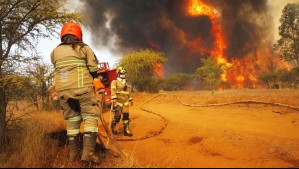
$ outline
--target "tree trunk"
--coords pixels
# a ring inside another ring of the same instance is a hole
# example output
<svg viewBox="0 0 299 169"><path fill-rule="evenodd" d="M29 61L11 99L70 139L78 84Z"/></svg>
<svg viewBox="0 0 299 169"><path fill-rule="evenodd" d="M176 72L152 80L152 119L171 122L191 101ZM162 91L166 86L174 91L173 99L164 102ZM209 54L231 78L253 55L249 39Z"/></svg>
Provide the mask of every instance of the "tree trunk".
<svg viewBox="0 0 299 169"><path fill-rule="evenodd" d="M2 61L0 64L0 148L4 146L6 135L6 107L7 103L4 82L2 68ZM0 50L0 60L2 57L2 47L0 43L1 52ZM1 42L1 38L0 40Z"/></svg>
<svg viewBox="0 0 299 169"><path fill-rule="evenodd" d="M5 139L6 133L6 107L5 92L4 88L3 77L2 66L3 60L5 60L3 56L3 48L2 43L3 45L2 34L2 22L0 21L0 56L0 148L3 147Z"/></svg>
<svg viewBox="0 0 299 169"><path fill-rule="evenodd" d="M0 80L0 109L0 147L2 147L3 146L5 142L6 132L6 102L4 89L2 85L3 85L0 78Z"/></svg>

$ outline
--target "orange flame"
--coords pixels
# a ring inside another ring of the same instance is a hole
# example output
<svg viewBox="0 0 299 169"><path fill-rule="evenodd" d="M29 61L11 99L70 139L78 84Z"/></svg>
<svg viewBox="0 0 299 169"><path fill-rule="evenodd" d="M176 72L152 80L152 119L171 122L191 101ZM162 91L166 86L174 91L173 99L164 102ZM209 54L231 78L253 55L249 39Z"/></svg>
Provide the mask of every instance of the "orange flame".
<svg viewBox="0 0 299 169"><path fill-rule="evenodd" d="M191 5L189 8L189 12L191 15L192 16L201 16L201 15L209 17L212 23L212 32L214 36L215 40L214 48L211 54L214 57L217 59L217 63L227 63L227 59L223 56L224 50L226 47L226 45L223 34L222 35L222 30L221 26L217 23L217 18L216 11L211 8L208 4L201 2L201 0L191 0Z"/></svg>
<svg viewBox="0 0 299 169"><path fill-rule="evenodd" d="M161 63L157 63L153 66L153 70L155 74L159 77L163 78L164 76L164 68L162 64Z"/></svg>
<svg viewBox="0 0 299 169"><path fill-rule="evenodd" d="M264 72L269 70L269 65L273 64L278 68L283 68L290 69L289 65L285 62L283 62L275 57L273 52L270 48L270 43L265 41L264 43L259 45L259 48L255 48L250 52L242 56L233 56L237 58L230 58L230 63L228 63L227 58L224 54L227 47L226 41L223 35L222 28L218 20L217 11L212 8L208 3L203 2L200 0L189 0L188 12L192 17L202 16L206 16L210 18L212 26L211 32L214 37L214 44L212 50L208 50L201 47L202 41L200 37L196 37L196 41L188 42L188 46L194 48L195 46L200 53L208 54L212 55L217 62L217 64L223 64L224 72L225 73L221 75L221 79L228 82L232 88L240 87L244 87L244 86L256 88L258 79L258 73Z"/></svg>
<svg viewBox="0 0 299 169"><path fill-rule="evenodd" d="M228 64L227 61L227 60L224 56L224 51L226 47L226 45L223 34L222 35L222 30L221 26L217 23L217 18L216 11L211 8L208 4L204 3L200 0L191 0L191 1L189 9L189 14L192 16L199 16L204 15L202 16L207 16L210 18L212 25L212 30L211 30L215 40L214 44L214 48L211 52L211 54L216 60L218 65L219 64L224 64L224 65ZM226 81L226 73L222 75L221 74L222 80Z"/></svg>

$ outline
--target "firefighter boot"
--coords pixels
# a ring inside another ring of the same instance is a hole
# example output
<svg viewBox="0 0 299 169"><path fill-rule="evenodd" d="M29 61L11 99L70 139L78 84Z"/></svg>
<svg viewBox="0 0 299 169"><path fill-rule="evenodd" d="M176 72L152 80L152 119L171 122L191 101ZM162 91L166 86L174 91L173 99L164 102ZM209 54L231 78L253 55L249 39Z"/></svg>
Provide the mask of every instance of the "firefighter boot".
<svg viewBox="0 0 299 169"><path fill-rule="evenodd" d="M125 120L123 121L124 129L124 136L129 136L130 137L134 135L130 132L129 125L129 120Z"/></svg>
<svg viewBox="0 0 299 169"><path fill-rule="evenodd" d="M117 134L116 125L118 124L113 121L111 124L111 129L113 134Z"/></svg>
<svg viewBox="0 0 299 169"><path fill-rule="evenodd" d="M129 119L129 113L123 113L123 120L124 132L124 136L129 136L129 137L133 136L133 135L130 130L129 127L130 120Z"/></svg>
<svg viewBox="0 0 299 169"><path fill-rule="evenodd" d="M100 161L99 157L95 154L96 140L98 136L98 133L94 132L85 132L83 138L83 153L82 151L81 161L96 163L99 163Z"/></svg>
<svg viewBox="0 0 299 169"><path fill-rule="evenodd" d="M69 136L69 144L70 154L70 158L71 160L75 160L80 159L81 144L80 143L79 135L74 135L76 136Z"/></svg>
<svg viewBox="0 0 299 169"><path fill-rule="evenodd" d="M117 134L116 126L119 122L120 120L120 116L114 116L113 122L111 124L111 129L113 134Z"/></svg>

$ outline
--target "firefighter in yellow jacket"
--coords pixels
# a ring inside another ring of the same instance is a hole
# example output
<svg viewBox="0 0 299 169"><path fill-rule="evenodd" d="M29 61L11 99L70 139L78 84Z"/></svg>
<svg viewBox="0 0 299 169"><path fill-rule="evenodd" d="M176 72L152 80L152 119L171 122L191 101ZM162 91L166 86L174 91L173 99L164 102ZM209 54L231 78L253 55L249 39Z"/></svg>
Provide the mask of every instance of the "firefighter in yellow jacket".
<svg viewBox="0 0 299 169"><path fill-rule="evenodd" d="M90 47L82 41L82 31L80 26L73 22L69 22L63 25L60 36L62 42L51 52L51 60L55 69L54 75L55 87L61 105L64 111L64 117L67 122L67 134L69 139L70 157L73 160L81 158L81 161L93 162L95 163L99 162L99 157L95 155L96 140L98 136L98 119L100 111L96 99L93 86L93 78L95 78L98 67L98 61L94 53ZM80 126L82 121L84 122L83 141L83 149L81 155L81 146L79 138L80 130Z"/></svg>
<svg viewBox="0 0 299 169"><path fill-rule="evenodd" d="M131 91L131 87L127 84L126 79L126 72L124 68L122 67L118 67L117 69L117 73L118 77L114 80L112 81L111 86L111 96L114 115L113 121L112 121L111 125L111 129L113 134L117 134L116 125L120 122L121 116L122 114L122 121L124 129L124 135L129 137L133 136L129 128L130 119L129 118L129 106L133 106L133 100L130 96Z"/></svg>

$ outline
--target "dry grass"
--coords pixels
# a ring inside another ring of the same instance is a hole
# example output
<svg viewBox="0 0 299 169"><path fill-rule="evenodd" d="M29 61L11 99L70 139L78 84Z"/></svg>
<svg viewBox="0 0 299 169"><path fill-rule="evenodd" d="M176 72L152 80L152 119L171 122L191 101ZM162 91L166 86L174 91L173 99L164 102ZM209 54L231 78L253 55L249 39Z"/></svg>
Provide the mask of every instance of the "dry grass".
<svg viewBox="0 0 299 169"><path fill-rule="evenodd" d="M103 157L101 164L94 166L87 165L80 162L73 162L68 159L69 150L68 149L65 132L66 124L61 111L48 111L40 112L31 107L25 107L26 103L22 102L18 104L18 109L14 109L13 113L15 117L23 117L13 125L19 127L13 127L9 132L9 140L6 148L2 149L0 155L0 168L87 168L91 167L100 168L130 168L139 167L133 156L126 158L116 158L108 153L100 155Z"/></svg>
<svg viewBox="0 0 299 169"><path fill-rule="evenodd" d="M16 125L20 127L14 128L9 133L9 139L8 146L2 151L1 156L0 166L10 168L27 168L32 167L36 168L45 167L50 167L54 164L50 163L55 159L57 155L60 151L64 151L63 148L58 148L59 140L51 139L50 132L55 131L62 130L63 126L64 126L63 119L59 118L58 113L52 112L44 113L38 112L28 113L28 111L25 117L24 115L21 121L20 119ZM17 112L17 115L23 113L21 112Z"/></svg>

